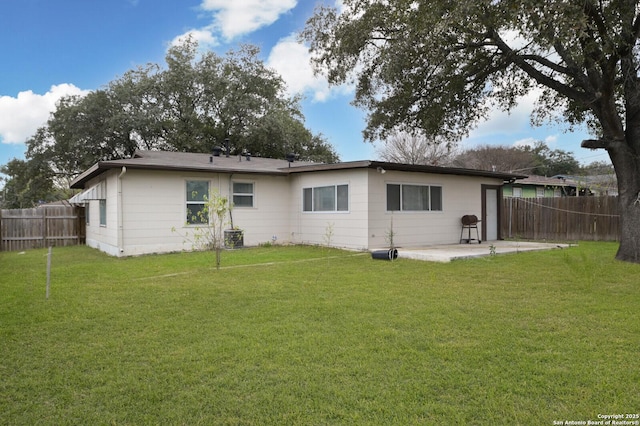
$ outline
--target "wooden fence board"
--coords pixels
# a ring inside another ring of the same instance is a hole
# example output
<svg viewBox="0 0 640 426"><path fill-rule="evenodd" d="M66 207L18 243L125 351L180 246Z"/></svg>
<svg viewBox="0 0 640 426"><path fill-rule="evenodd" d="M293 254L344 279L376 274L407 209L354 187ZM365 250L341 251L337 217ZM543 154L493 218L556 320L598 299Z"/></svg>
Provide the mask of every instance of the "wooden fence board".
<svg viewBox="0 0 640 426"><path fill-rule="evenodd" d="M29 209L0 210L0 251L13 251L56 246L62 246L84 244L85 240L85 229L83 209L72 206L42 206L37 208Z"/></svg>
<svg viewBox="0 0 640 426"><path fill-rule="evenodd" d="M542 240L572 241L579 240L606 241L620 241L620 224L618 212L618 201L616 196L603 196L601 197L568 197L546 198L505 198L502 202L501 229L503 237Z"/></svg>

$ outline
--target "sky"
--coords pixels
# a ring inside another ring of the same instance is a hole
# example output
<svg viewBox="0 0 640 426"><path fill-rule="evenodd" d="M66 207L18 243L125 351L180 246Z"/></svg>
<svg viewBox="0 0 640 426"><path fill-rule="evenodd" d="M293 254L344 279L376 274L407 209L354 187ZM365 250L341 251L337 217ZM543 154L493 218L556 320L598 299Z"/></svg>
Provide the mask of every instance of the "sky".
<svg viewBox="0 0 640 426"><path fill-rule="evenodd" d="M164 64L164 58L168 48L189 33L204 46L221 55L243 43L255 44L261 48L261 59L281 74L291 94L299 93L304 95L302 107L307 127L314 133L320 133L334 146L342 161L377 159L375 145L363 142L362 131L365 126L366 112L352 107L353 87L329 87L322 76L314 76L308 61L308 49L297 42L296 36L313 12L317 0L0 0L0 166L13 158L24 159L26 140L45 124L60 97L67 95L81 95L105 86L131 69L149 63ZM488 120L479 124L461 144L462 148L471 148L480 144L519 145L543 140L552 149L570 151L579 162L608 161L605 151L592 151L580 148L580 142L589 136L584 132L567 133L559 126L531 127L529 120L534 98L528 96L509 114L493 110Z"/></svg>

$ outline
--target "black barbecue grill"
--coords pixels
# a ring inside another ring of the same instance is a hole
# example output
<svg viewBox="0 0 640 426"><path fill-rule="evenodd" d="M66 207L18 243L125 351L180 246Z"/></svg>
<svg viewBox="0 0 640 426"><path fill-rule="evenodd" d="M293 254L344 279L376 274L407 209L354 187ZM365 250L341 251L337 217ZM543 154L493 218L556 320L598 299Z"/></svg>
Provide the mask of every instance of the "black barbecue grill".
<svg viewBox="0 0 640 426"><path fill-rule="evenodd" d="M477 216L473 215L464 215L461 219L462 228L461 229L460 243L466 242L468 245L472 241L477 241L480 245L481 241L479 236L478 227L478 222L480 222ZM475 229L476 234L476 238L474 239L471 238L471 229ZM467 232L467 238L462 238L466 228Z"/></svg>

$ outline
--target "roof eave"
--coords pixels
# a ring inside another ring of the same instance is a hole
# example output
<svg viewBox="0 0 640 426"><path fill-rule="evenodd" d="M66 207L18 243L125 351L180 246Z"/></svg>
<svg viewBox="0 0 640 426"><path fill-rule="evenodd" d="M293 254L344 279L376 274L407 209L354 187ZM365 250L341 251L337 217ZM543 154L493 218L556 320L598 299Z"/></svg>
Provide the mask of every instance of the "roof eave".
<svg viewBox="0 0 640 426"><path fill-rule="evenodd" d="M280 170L250 169L240 169L224 167L198 166L178 166L163 164L136 164L129 161L116 161L99 162L75 178L69 186L73 189L83 189L86 182L100 175L108 170L123 167L133 170L153 170L172 171L195 172L222 173L256 174L278 176L286 176L288 172Z"/></svg>
<svg viewBox="0 0 640 426"><path fill-rule="evenodd" d="M497 172L481 170L445 167L425 165L418 165L364 160L366 161L358 161L329 164L323 164L297 167L289 169L291 173L299 173L313 171L323 171L338 170L362 168L392 170L397 171L456 175L465 176L469 176L484 177L500 179L504 181L509 181L528 177L525 175L503 172Z"/></svg>

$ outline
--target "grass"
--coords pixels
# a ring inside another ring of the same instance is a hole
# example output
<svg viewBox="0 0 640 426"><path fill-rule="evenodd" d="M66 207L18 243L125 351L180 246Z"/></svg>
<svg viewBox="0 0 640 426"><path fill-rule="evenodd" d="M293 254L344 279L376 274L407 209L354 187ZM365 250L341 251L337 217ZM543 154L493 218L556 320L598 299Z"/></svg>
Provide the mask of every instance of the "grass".
<svg viewBox="0 0 640 426"><path fill-rule="evenodd" d="M216 272L212 253L176 254L115 259L86 247L53 248L51 296L45 301L46 250L0 253L0 424L24 425L41 424L214 424L237 425L288 424L551 424L556 420L597 420L597 414L640 412L640 266L614 261L615 243L581 243L578 247L548 252L519 253L442 264L404 260L392 262L373 260L367 255L310 247L267 247L224 252L222 268Z"/></svg>

